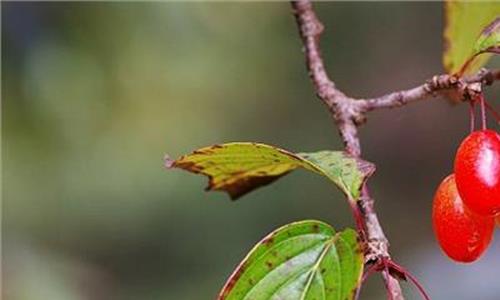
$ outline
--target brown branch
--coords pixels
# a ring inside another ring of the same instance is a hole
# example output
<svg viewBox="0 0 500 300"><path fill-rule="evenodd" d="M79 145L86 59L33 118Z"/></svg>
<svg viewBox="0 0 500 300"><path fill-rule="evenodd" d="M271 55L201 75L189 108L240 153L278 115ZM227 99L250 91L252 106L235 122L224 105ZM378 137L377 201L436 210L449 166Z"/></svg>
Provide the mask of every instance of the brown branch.
<svg viewBox="0 0 500 300"><path fill-rule="evenodd" d="M500 70L491 70L482 69L475 75L464 79L460 79L452 75L435 75L432 79L421 85L410 89L393 92L380 97L368 99L360 99L355 103L364 111L369 111L381 108L393 108L405 105L414 102L432 97L435 97L441 93L452 90L458 92L461 99L472 98L474 94L481 92L482 85L490 85L496 80L500 80Z"/></svg>
<svg viewBox="0 0 500 300"><path fill-rule="evenodd" d="M309 75L315 87L317 95L329 108L338 128L345 145L346 151L356 156L361 156L361 149L357 132L357 126L362 122L361 108L354 99L349 98L337 89L326 73L319 46L319 37L324 27L314 13L311 3L307 0L292 1L294 13L305 49L306 63ZM367 263L376 263L390 258L387 239L381 227L374 209L374 202L369 193L368 188L365 184L362 190L361 196L358 203L362 218L363 228L358 228L366 239L367 246L365 256ZM404 300L398 280L386 269L383 273L383 278L391 299Z"/></svg>
<svg viewBox="0 0 500 300"><path fill-rule="evenodd" d="M301 37L303 42L307 68L310 78L314 85L317 95L328 107L336 123L344 142L347 152L358 156L360 153L360 148L355 121L359 114L357 113L358 107L351 105L351 99L345 96L341 91L337 89L333 81L329 78L324 65L319 45L319 38L324 28L322 24L317 17L312 8L312 4L308 1L292 1L292 5Z"/></svg>
<svg viewBox="0 0 500 300"><path fill-rule="evenodd" d="M356 99L348 97L337 88L326 72L319 45L319 39L324 27L317 17L309 0L300 0L291 2L301 38L303 42L307 69L317 95L327 106L336 124L345 146L345 150L355 156L361 156L361 149L358 134L358 126L364 122L366 112L381 108L392 108L401 106L438 95L447 91L452 91L461 99L473 99L481 90L484 85L489 85L500 78L500 70L492 71L482 70L475 75L467 78L460 78L450 75L437 75L425 83L414 88L390 93L381 97L366 99ZM370 195L367 183L362 188L361 195L353 209L359 231L366 244L365 257L366 264L374 264L378 267L386 262L391 261L389 251L389 244L381 226L374 208L374 200ZM404 300L399 282L387 266L381 269L385 285L391 300Z"/></svg>
<svg viewBox="0 0 500 300"><path fill-rule="evenodd" d="M307 1L301 1L297 2L292 2L293 7L302 40L305 48L306 62L310 77L314 85L319 98L330 108L335 107L340 98L346 97L340 91L336 89L334 82L328 77L321 55L319 44L319 38L324 29L324 27L315 14L312 8L312 4Z"/></svg>

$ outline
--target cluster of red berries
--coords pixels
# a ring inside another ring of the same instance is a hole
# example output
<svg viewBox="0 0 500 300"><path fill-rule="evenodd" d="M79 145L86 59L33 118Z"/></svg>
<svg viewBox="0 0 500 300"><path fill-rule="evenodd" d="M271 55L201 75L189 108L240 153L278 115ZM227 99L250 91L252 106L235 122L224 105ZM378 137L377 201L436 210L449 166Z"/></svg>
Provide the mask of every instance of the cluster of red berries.
<svg viewBox="0 0 500 300"><path fill-rule="evenodd" d="M459 147L455 158L454 173L445 178L437 189L434 199L432 216L434 229L438 242L445 253L452 259L459 262L471 262L477 260L486 249L491 242L496 219L500 225L500 135L493 130L483 129L472 133L466 137Z"/></svg>

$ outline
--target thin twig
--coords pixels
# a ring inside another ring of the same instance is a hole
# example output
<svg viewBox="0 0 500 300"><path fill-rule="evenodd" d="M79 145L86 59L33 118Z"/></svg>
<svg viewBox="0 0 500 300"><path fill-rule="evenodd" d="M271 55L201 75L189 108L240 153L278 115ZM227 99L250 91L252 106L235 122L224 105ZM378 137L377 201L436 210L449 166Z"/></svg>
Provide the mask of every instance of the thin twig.
<svg viewBox="0 0 500 300"><path fill-rule="evenodd" d="M312 8L312 4L308 1L298 1L296 2L291 2L293 7L302 40L305 48L306 62L309 71L309 75L314 85L319 98L324 101L327 106L334 107L345 95L338 90L333 82L329 77L326 71L321 54L319 43L320 36L324 29L324 27L317 17Z"/></svg>
<svg viewBox="0 0 500 300"><path fill-rule="evenodd" d="M307 0L292 1L292 5L298 26L300 35L304 44L304 49L306 60L306 65L318 96L328 107L336 123L347 152L355 156L361 156L361 149L357 132L357 126L361 123L363 118L355 100L347 97L337 89L334 83L327 75L321 55L319 45L319 39L323 26L316 16L311 3ZM367 246L366 261L375 261L390 258L388 250L388 242L381 227L374 209L373 201L365 183L358 204L365 225L357 230L365 232ZM392 300L404 300L398 280L387 272L384 281Z"/></svg>
<svg viewBox="0 0 500 300"><path fill-rule="evenodd" d="M475 93L480 92L479 88L483 85L487 85L491 84L496 80L500 80L500 70L491 71L483 69L475 75L463 80L451 75L437 75L423 84L410 89L393 92L379 97L367 99L358 99L355 104L360 106L363 111L369 111L382 108L393 108L405 105L414 102L438 96L440 93L451 90L459 92L462 97L470 97Z"/></svg>
<svg viewBox="0 0 500 300"><path fill-rule="evenodd" d="M354 155L359 156L360 152L360 148L355 121L360 115L356 113L357 107L352 105L352 99L348 98L341 91L337 89L333 81L329 78L324 65L319 45L319 39L324 27L317 17L312 8L312 4L308 1L293 1L292 5L301 37L303 42L307 68L316 92L318 96L328 107L337 125L346 147L346 151Z"/></svg>
<svg viewBox="0 0 500 300"><path fill-rule="evenodd" d="M358 133L358 126L365 122L367 111L383 108L392 108L402 106L414 102L436 96L440 93L447 91L453 91L462 99L473 99L480 93L483 85L490 85L495 81L500 79L500 70L490 71L484 69L473 76L465 79L450 75L437 75L422 85L409 89L390 93L380 97L365 99L355 99L347 96L337 88L326 72L319 45L320 37L324 27L317 17L309 0L300 0L291 2L301 38L303 43L307 69L317 95L327 106L337 126L340 135L344 143L346 152L358 157L362 154ZM374 208L374 200L370 195L367 183L362 188L360 197L357 202L359 211L354 207L353 211L357 220L361 216L362 224L357 223L358 230L366 242L365 263L375 263L390 260L389 244L380 224ZM404 300L399 281L386 270L383 273L384 282L391 300Z"/></svg>
<svg viewBox="0 0 500 300"><path fill-rule="evenodd" d="M480 106L481 120L481 129L486 131L487 127L486 110L484 97L485 96L481 95L479 97Z"/></svg>

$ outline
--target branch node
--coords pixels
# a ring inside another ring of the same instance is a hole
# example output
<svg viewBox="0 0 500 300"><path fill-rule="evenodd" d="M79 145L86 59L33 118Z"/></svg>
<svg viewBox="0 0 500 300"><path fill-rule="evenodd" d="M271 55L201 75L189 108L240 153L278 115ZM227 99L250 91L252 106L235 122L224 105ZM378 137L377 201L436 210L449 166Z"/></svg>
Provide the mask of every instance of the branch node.
<svg viewBox="0 0 500 300"><path fill-rule="evenodd" d="M475 99L479 95L482 93L482 83L480 82L474 82L476 83L471 83L466 85L464 96L465 99L468 100Z"/></svg>
<svg viewBox="0 0 500 300"><path fill-rule="evenodd" d="M374 239L369 239L366 241L365 258L365 264L374 263L385 259L389 259L390 257L388 253L388 243L387 239L382 239L372 238Z"/></svg>

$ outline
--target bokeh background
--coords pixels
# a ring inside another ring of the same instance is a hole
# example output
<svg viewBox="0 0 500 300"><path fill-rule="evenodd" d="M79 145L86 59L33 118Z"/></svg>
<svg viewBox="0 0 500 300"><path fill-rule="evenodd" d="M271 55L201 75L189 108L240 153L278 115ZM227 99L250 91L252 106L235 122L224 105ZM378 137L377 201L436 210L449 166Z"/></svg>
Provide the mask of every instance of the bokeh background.
<svg viewBox="0 0 500 300"><path fill-rule="evenodd" d="M256 241L276 227L295 220L312 218L326 221L338 228L354 225L342 195L327 180L300 170L233 203L222 193L203 193L206 179L180 171L163 169L162 157L167 153L174 157L205 145L233 141L256 141L274 144L296 152L341 148L341 144L325 107L316 99L306 73L296 26L288 3L2 3L2 91L3 225L3 297L10 300L159 299L213 299L231 271ZM443 255L434 239L430 218L433 193L442 178L451 172L455 149L468 131L467 105L453 106L442 99L420 102L398 110L374 112L360 132L365 158L378 164L378 171L371 181L376 207L391 243L393 256L420 279L434 299L499 299L500 234L481 260L471 265L455 264ZM380 95L390 90L411 87L441 71L443 8L441 3L316 3L318 12L326 27L321 44L327 65L338 86L351 95L360 97ZM376 275L362 289L361 299L385 299L383 284ZM499 87L488 88L490 102L498 107ZM419 299L413 288L403 283L409 299Z"/></svg>

